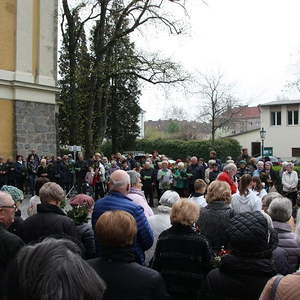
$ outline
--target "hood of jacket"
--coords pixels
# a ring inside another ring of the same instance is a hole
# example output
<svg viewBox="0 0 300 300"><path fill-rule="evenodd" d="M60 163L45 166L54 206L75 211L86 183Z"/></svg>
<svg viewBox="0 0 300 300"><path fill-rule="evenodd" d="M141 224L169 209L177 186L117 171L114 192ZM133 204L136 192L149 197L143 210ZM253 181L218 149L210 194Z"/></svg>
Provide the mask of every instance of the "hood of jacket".
<svg viewBox="0 0 300 300"><path fill-rule="evenodd" d="M254 202L255 202L257 197L255 193L253 191L249 190L249 193L246 195L241 195L239 191L237 191L237 193L233 195L233 198L237 200L243 204L248 204L253 201Z"/></svg>

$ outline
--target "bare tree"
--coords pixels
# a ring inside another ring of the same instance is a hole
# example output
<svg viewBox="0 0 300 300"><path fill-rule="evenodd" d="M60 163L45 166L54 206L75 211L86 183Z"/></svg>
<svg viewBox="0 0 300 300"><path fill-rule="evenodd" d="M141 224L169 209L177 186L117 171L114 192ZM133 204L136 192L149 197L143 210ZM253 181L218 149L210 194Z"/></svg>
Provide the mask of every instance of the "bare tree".
<svg viewBox="0 0 300 300"><path fill-rule="evenodd" d="M216 136L216 131L229 125L233 115L237 113L237 110L239 106L236 98L234 98L231 92L232 88L230 85L225 83L222 74L204 75L200 75L200 80L197 85L201 88L199 90L197 93L201 95L201 105L200 112L199 116L200 120L205 121L209 123L211 127L211 137L213 144Z"/></svg>

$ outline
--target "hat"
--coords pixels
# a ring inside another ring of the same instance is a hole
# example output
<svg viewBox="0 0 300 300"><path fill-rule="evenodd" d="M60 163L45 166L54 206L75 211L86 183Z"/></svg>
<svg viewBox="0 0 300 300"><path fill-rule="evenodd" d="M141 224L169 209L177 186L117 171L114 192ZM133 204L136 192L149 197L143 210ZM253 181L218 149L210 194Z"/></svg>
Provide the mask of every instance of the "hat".
<svg viewBox="0 0 300 300"><path fill-rule="evenodd" d="M277 233L270 227L267 220L263 214L259 210L254 212L250 212L239 214L235 216L230 220L230 224L226 232L233 252L238 256L251 257L266 257L267 255L271 255L273 249L275 249L278 243Z"/></svg>
<svg viewBox="0 0 300 300"><path fill-rule="evenodd" d="M15 203L16 202L20 202L24 199L24 195L22 191L14 186L4 185L3 187L2 185L1 191L6 192L11 195L11 196Z"/></svg>
<svg viewBox="0 0 300 300"><path fill-rule="evenodd" d="M246 164L246 161L245 160L241 160L240 159L239 164Z"/></svg>

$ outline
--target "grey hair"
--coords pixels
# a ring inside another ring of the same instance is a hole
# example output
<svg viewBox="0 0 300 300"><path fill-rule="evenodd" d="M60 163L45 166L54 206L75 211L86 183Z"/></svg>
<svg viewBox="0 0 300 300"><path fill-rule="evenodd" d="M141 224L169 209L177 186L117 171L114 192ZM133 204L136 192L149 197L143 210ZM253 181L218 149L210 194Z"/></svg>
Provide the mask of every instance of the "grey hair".
<svg viewBox="0 0 300 300"><path fill-rule="evenodd" d="M7 205L7 200L10 199L13 201L13 198L12 197L8 192L4 191L0 191L0 204L3 205Z"/></svg>
<svg viewBox="0 0 300 300"><path fill-rule="evenodd" d="M62 202L65 198L65 193L61 186L53 182L46 182L41 188L39 192L40 199L42 203L47 203L51 201L55 201Z"/></svg>
<svg viewBox="0 0 300 300"><path fill-rule="evenodd" d="M237 170L237 168L235 164L233 163L228 163L228 164L224 166L223 171L225 172Z"/></svg>
<svg viewBox="0 0 300 300"><path fill-rule="evenodd" d="M180 200L180 196L179 195L176 191L168 190L164 192L159 201L160 204L164 206L172 207L176 202Z"/></svg>
<svg viewBox="0 0 300 300"><path fill-rule="evenodd" d="M290 166L292 169L294 166L295 165L291 162L287 162L286 165L286 167Z"/></svg>
<svg viewBox="0 0 300 300"><path fill-rule="evenodd" d="M287 222L290 218L292 214L292 202L287 198L275 198L271 203L268 209L268 213L272 219L274 221L283 222Z"/></svg>
<svg viewBox="0 0 300 300"><path fill-rule="evenodd" d="M127 174L128 175L121 180L114 180L111 178L110 177L111 188L114 189L112 188L117 188L121 187L126 186L129 184L130 184L130 176Z"/></svg>
<svg viewBox="0 0 300 300"><path fill-rule="evenodd" d="M216 164L216 160L209 160L208 163L210 165Z"/></svg>
<svg viewBox="0 0 300 300"><path fill-rule="evenodd" d="M140 178L140 174L137 172L133 170L129 170L131 171L127 171L127 175L128 174L130 178L130 182L131 186L132 186L138 183L138 179Z"/></svg>
<svg viewBox="0 0 300 300"><path fill-rule="evenodd" d="M257 164L257 166L260 165L264 166L264 162L262 161L258 161Z"/></svg>

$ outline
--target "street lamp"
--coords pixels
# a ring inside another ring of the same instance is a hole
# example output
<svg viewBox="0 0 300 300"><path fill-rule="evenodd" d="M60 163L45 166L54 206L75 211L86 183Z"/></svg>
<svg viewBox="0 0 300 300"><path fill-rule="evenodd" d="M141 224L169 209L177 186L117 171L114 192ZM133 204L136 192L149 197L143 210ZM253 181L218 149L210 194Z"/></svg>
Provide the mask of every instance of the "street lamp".
<svg viewBox="0 0 300 300"><path fill-rule="evenodd" d="M260 131L260 137L262 142L261 143L261 151L262 159L264 159L264 142L266 135L266 129L265 131L263 127Z"/></svg>

